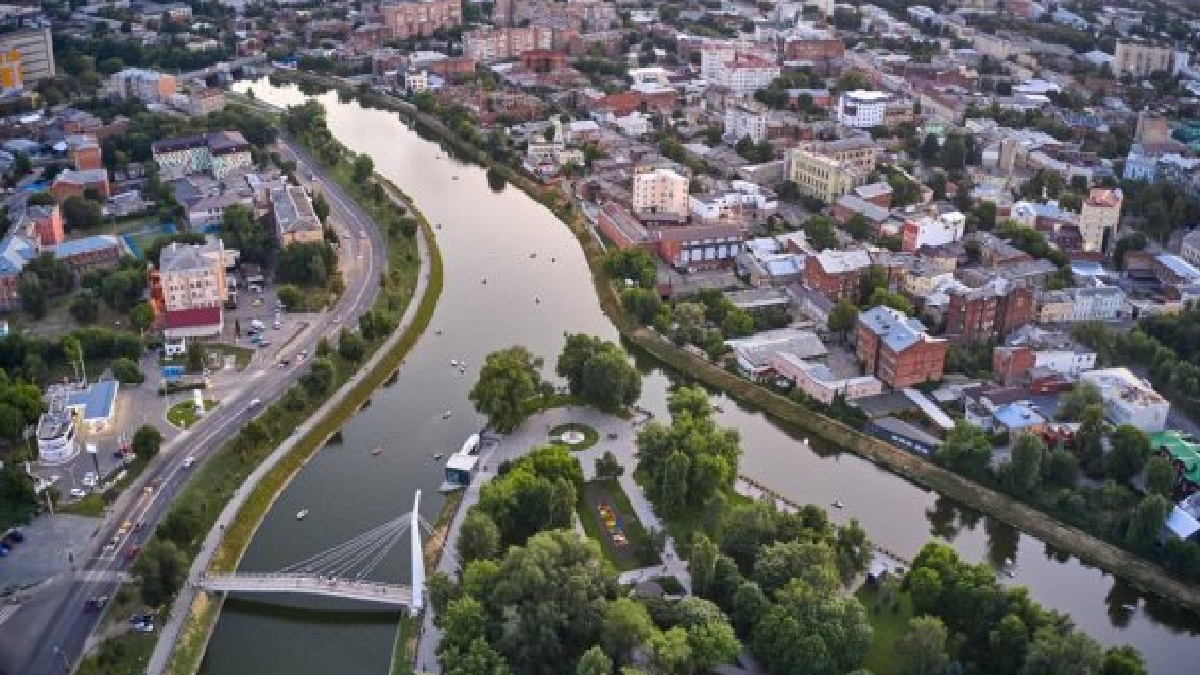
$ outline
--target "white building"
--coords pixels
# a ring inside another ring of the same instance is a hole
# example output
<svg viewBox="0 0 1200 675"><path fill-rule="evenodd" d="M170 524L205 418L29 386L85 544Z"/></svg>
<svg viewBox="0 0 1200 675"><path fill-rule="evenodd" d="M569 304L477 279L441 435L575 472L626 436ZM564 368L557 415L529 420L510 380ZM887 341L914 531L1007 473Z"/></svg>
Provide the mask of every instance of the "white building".
<svg viewBox="0 0 1200 675"><path fill-rule="evenodd" d="M1087 371L1080 378L1097 386L1101 393L1104 404L1106 418L1114 424L1130 424L1148 433L1165 430L1170 404L1146 383L1135 376L1125 367Z"/></svg>
<svg viewBox="0 0 1200 675"><path fill-rule="evenodd" d="M428 90L430 85L428 72L424 70L411 70L405 73L405 90L410 94L414 94L424 92Z"/></svg>
<svg viewBox="0 0 1200 675"><path fill-rule="evenodd" d="M755 183L747 181L732 181L729 189L702 195L690 195L689 200L689 208L693 219L708 223L715 223L723 221L756 222L764 220L778 210L778 201L773 193Z"/></svg>
<svg viewBox="0 0 1200 675"><path fill-rule="evenodd" d="M884 124L885 113L889 107L896 102L896 97L890 93L878 91L857 90L844 93L839 97L837 111L837 121L841 124L858 128L871 128Z"/></svg>
<svg viewBox="0 0 1200 675"><path fill-rule="evenodd" d="M1128 303L1127 296L1121 288L1110 286L1075 288L1048 292L1043 295L1039 321L1043 323L1053 323L1112 320L1122 316Z"/></svg>
<svg viewBox="0 0 1200 675"><path fill-rule="evenodd" d="M651 132L652 126L649 116L640 111L634 110L624 117L614 116L609 119L610 123L617 128L620 133L631 138L639 138Z"/></svg>
<svg viewBox="0 0 1200 675"><path fill-rule="evenodd" d="M711 83L728 88L736 96L749 96L758 90L766 87L780 75L781 69L774 61L755 54L736 53L733 58L718 65Z"/></svg>
<svg viewBox="0 0 1200 675"><path fill-rule="evenodd" d="M633 178L631 206L636 216L647 218L664 217L681 220L685 220L689 212L689 178L665 167L638 167Z"/></svg>
<svg viewBox="0 0 1200 675"><path fill-rule="evenodd" d="M769 114L765 107L755 103L745 102L730 105L725 109L724 124L724 137L727 142L735 144L743 138L748 137L755 143L761 143L767 139L767 130Z"/></svg>
<svg viewBox="0 0 1200 675"><path fill-rule="evenodd" d="M962 238L965 232L965 215L957 211L951 211L941 214L937 218L926 216L906 221L901 231L903 250L907 252L915 251L923 247L934 247L957 241Z"/></svg>
<svg viewBox="0 0 1200 675"><path fill-rule="evenodd" d="M1073 380L1079 377L1081 373L1091 370L1095 367L1097 353L1088 351L1077 351L1066 349L1042 349L1034 352L1034 368L1044 368L1058 373L1067 379Z"/></svg>
<svg viewBox="0 0 1200 675"><path fill-rule="evenodd" d="M780 354L772 357L771 362L779 377L792 381L796 387L809 396L828 405L840 394L846 401L881 394L883 387L882 382L874 376L862 376L847 378L838 378L825 364L802 360L791 354Z"/></svg>

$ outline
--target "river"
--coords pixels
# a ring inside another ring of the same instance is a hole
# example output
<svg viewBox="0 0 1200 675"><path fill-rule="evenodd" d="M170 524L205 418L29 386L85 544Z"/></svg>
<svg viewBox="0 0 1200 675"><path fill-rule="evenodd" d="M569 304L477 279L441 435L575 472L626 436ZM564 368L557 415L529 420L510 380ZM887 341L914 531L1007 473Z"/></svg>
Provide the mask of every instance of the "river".
<svg viewBox="0 0 1200 675"><path fill-rule="evenodd" d="M376 392L370 404L345 425L341 440L316 456L281 496L248 549L242 569L273 570L316 553L409 510L414 490L424 490L422 511L431 521L440 506L441 465L431 455L452 452L484 422L472 409L466 395L486 353L521 343L545 359L549 376L566 331L585 332L616 340L617 332L599 309L582 252L571 233L553 214L515 188L491 189L482 169L459 162L404 124L395 113L367 109L329 93L317 97L326 106L330 131L351 150L370 153L377 171L400 186L433 223L445 265L445 288L429 329L411 352L394 383ZM744 451L741 472L796 501L827 505L838 499L846 505L842 513L858 518L877 543L910 559L930 537L944 538L967 558L999 565L1010 558L1016 561L1015 583L1026 585L1039 603L1072 615L1078 626L1106 644L1135 644L1158 675L1190 675L1200 660L1200 621L1164 603L1145 598L1114 578L1005 525L912 484L852 454L814 442L806 447L798 434L717 394L720 422L740 430ZM379 675L386 671L394 634L394 614L316 611L313 604L287 610L231 600L219 620L201 672L207 675L284 672L300 675ZM641 405L662 416L673 377L639 357L645 380ZM275 87L264 79L234 86L274 105L295 105L306 98L295 86ZM407 575L408 551L397 550L378 577L401 580ZM466 375L449 366L449 361L466 359ZM302 523L293 516L304 507L312 512ZM378 445L386 450L377 457L370 452Z"/></svg>

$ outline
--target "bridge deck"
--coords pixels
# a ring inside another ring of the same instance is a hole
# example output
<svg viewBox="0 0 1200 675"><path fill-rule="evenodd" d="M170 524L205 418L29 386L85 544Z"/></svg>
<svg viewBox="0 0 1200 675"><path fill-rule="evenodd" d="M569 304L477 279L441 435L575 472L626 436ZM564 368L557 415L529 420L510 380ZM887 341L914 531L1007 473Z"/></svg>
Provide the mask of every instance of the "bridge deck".
<svg viewBox="0 0 1200 675"><path fill-rule="evenodd" d="M215 574L210 573L199 580L199 587L209 591L252 593L288 593L334 597L395 606L410 606L413 600L412 589L408 586L371 581L355 581L302 574L268 573L258 574L252 573Z"/></svg>

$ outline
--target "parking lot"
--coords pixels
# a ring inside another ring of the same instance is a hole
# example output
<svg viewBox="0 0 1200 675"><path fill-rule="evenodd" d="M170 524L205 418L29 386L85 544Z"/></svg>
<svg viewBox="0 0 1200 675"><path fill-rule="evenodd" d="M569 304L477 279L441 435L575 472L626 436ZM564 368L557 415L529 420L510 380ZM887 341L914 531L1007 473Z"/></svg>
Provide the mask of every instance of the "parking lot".
<svg viewBox="0 0 1200 675"><path fill-rule="evenodd" d="M56 575L80 566L82 562L76 556L101 523L96 519L79 516L61 514L53 518L37 518L19 530L25 535L25 541L12 546L10 551L0 564L0 591L16 590L39 583Z"/></svg>

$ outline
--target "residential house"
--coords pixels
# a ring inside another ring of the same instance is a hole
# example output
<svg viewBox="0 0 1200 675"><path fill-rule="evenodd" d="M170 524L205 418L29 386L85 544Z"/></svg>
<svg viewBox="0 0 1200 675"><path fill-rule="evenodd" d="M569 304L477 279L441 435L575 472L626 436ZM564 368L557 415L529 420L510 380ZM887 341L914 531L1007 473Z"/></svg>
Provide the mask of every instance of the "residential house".
<svg viewBox="0 0 1200 675"><path fill-rule="evenodd" d="M857 333L857 355L867 374L873 375L889 386L896 388L902 388L942 378L948 342L928 335L923 325L917 320L889 307L879 306L859 314Z"/></svg>

